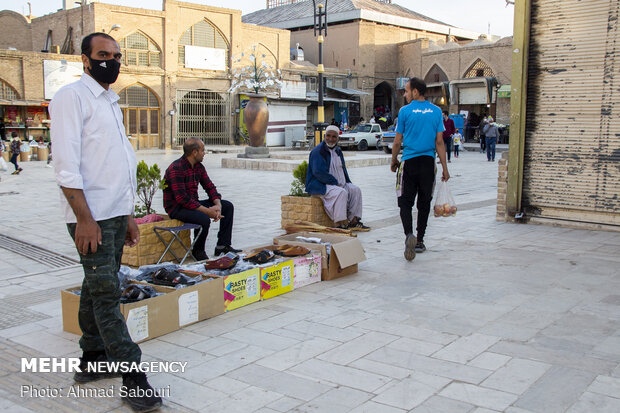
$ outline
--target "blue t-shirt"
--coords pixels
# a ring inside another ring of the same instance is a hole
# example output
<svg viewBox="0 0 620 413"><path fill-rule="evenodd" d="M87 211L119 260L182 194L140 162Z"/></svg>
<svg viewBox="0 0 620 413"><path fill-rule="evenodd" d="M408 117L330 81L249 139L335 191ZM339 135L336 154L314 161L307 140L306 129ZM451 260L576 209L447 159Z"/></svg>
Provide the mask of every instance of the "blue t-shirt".
<svg viewBox="0 0 620 413"><path fill-rule="evenodd" d="M401 160L404 161L408 159L425 155L434 157L436 148L435 145L436 133L444 131L442 112L440 108L427 101L418 101L414 100L409 104L401 108L399 112L396 132L403 134L403 154Z"/></svg>

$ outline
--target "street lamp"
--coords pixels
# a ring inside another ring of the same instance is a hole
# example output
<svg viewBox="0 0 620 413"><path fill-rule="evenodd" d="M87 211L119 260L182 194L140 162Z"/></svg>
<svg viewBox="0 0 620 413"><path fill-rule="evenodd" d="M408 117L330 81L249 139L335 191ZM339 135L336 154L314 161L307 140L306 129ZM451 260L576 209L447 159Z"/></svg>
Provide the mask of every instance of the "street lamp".
<svg viewBox="0 0 620 413"><path fill-rule="evenodd" d="M318 43L319 63L317 68L319 88L318 91L318 121L315 125L315 145L318 145L323 139L323 131L325 127L324 104L323 98L324 93L323 86L323 75L324 71L323 60L323 46L324 38L327 34L327 0L324 0L324 4L319 2L317 5L317 0L313 0L314 22L314 34L316 37L318 31Z"/></svg>

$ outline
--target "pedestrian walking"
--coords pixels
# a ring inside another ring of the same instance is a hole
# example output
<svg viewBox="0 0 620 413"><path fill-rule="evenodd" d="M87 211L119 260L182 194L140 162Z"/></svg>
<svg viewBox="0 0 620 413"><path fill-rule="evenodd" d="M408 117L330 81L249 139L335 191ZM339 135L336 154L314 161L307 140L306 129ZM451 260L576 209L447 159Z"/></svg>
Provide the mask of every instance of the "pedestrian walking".
<svg viewBox="0 0 620 413"><path fill-rule="evenodd" d="M137 367L141 359L141 349L131 340L125 320L119 309L120 294L118 273L124 245L135 246L139 241L139 232L133 218L134 202L137 187L136 176L137 163L133 149L124 132L122 114L118 103L119 97L109 86L117 80L121 64L121 53L118 43L106 33L92 33L83 39L81 49L84 72L79 80L60 89L55 95L50 105L51 122L51 137L54 144L55 176L63 195L61 202L69 232L75 243L84 272L78 317L80 327L83 333L79 342L82 352L80 371L75 373L74 379L78 384L116 376L108 371L88 366L97 362L118 362ZM122 373L122 397L135 411L151 411L161 406L161 399L149 384L143 372Z"/></svg>
<svg viewBox="0 0 620 413"><path fill-rule="evenodd" d="M483 130L487 123L487 120L485 116L483 116L482 119L479 124L478 128L480 144L480 153L484 152L486 148L486 142L485 135Z"/></svg>
<svg viewBox="0 0 620 413"><path fill-rule="evenodd" d="M443 136L444 144L447 155L448 162L451 162L451 150L452 136L456 131L455 127L454 122L449 116L448 112L444 110L443 113L443 123L444 127Z"/></svg>
<svg viewBox="0 0 620 413"><path fill-rule="evenodd" d="M10 149L12 154L10 160L11 164L12 162L16 170L11 174L18 175L23 169L18 165L17 160L21 152L21 142L16 132L14 130L11 134L12 140L10 144Z"/></svg>
<svg viewBox="0 0 620 413"><path fill-rule="evenodd" d="M460 133L458 129L456 129L456 131L452 138L453 140L454 154L455 158L459 158L459 151L460 147L463 143L463 137Z"/></svg>
<svg viewBox="0 0 620 413"><path fill-rule="evenodd" d="M487 119L487 123L483 130L485 135L487 160L491 162L495 161L496 143L499 136L499 130L496 123L490 115Z"/></svg>
<svg viewBox="0 0 620 413"><path fill-rule="evenodd" d="M390 168L400 176L399 183L400 193L398 200L401 220L405 236L405 258L410 261L414 259L416 254L424 252L426 248L423 242L427 225L435 178L435 153L439 158L442 168L442 181L446 181L450 178L446 161L446 153L443 137L444 126L441 109L426 100L424 96L426 91L426 83L418 78L412 78L405 84L405 99L408 104L400 109L396 134L393 144L392 157ZM417 235L413 235L412 209L417 196ZM402 144L403 152L400 163L397 159Z"/></svg>

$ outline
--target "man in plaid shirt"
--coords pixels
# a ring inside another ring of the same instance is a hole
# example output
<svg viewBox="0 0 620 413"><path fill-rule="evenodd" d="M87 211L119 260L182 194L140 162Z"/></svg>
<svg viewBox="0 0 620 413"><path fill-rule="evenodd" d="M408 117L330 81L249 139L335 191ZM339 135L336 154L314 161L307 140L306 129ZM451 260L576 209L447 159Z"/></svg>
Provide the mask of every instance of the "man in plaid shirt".
<svg viewBox="0 0 620 413"><path fill-rule="evenodd" d="M167 169L164 177L166 184L163 194L164 208L170 217L186 223L194 223L202 226L202 232L195 243L192 252L195 259L199 261L208 259L205 249L205 244L211 221L220 221L217 244L214 252L215 256L232 252L241 252L231 247L234 208L232 203L222 199L216 187L210 179L202 163L205 152L204 143L196 138L187 139L183 146L184 155L172 163ZM209 199L200 201L198 195L198 185L202 186L208 195Z"/></svg>

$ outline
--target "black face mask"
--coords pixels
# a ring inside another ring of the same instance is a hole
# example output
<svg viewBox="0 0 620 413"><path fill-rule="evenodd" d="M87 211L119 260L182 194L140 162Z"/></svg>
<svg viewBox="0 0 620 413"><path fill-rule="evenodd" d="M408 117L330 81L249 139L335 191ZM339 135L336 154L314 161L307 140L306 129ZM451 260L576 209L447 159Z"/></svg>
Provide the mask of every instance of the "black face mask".
<svg viewBox="0 0 620 413"><path fill-rule="evenodd" d="M99 60L93 59L89 57L91 67L89 71L93 78L99 82L106 84L111 84L116 81L119 74L121 64L115 59L103 60Z"/></svg>

